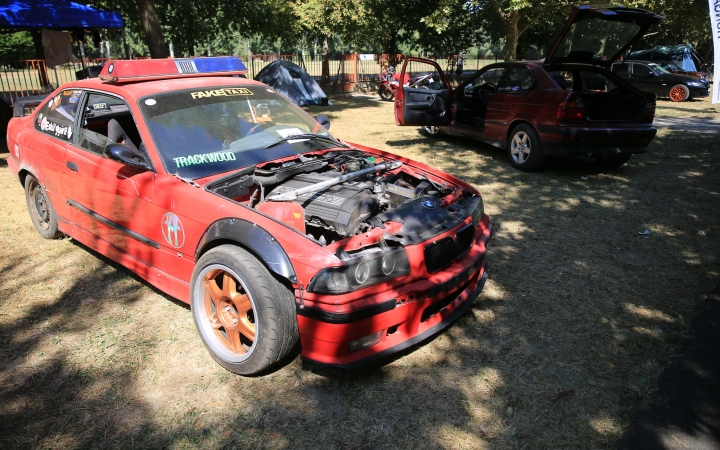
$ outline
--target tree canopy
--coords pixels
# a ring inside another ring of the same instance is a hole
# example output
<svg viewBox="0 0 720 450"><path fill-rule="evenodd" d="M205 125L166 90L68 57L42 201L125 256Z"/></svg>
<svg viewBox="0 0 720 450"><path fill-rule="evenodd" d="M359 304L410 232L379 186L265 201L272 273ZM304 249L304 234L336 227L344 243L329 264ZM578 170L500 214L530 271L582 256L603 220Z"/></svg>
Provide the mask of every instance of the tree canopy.
<svg viewBox="0 0 720 450"><path fill-rule="evenodd" d="M433 3L422 0L397 0L390 2L378 0L204 0L88 0L92 5L107 9L119 10L128 25L128 39L135 53L149 53L155 56L167 56L167 45L172 42L175 56L209 54L237 54L245 51L294 53L311 46L315 52L327 42L325 51L354 51L372 53L424 52L435 54L456 54L485 45L505 43L505 59L512 60L529 55L536 57L545 53L564 23L573 5L569 0L439 0ZM703 54L712 50L709 28L709 13L706 0L619 0L618 4L652 10L666 17L653 33L634 47L690 43ZM118 38L117 33L109 32L110 37Z"/></svg>

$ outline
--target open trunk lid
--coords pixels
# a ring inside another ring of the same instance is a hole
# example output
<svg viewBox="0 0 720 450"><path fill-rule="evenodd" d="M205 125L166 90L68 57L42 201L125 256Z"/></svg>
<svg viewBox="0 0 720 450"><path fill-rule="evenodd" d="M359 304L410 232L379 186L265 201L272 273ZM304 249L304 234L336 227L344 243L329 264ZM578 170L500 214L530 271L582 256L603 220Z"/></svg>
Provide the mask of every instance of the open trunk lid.
<svg viewBox="0 0 720 450"><path fill-rule="evenodd" d="M658 23L663 17L647 10L623 7L604 7L578 6L573 9L564 28L557 39L545 60L544 65L553 65L565 63L584 64L590 64L607 68L635 42L641 38L653 24Z"/></svg>

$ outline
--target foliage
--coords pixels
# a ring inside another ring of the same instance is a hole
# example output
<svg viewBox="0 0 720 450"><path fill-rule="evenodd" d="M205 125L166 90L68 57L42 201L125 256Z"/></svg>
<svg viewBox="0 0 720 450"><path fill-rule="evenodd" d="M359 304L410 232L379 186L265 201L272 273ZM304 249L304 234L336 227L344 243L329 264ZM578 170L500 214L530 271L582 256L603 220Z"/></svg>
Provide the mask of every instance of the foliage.
<svg viewBox="0 0 720 450"><path fill-rule="evenodd" d="M16 60L35 59L35 52L32 38L29 32L25 31L7 34L0 34L0 55L3 55L3 60Z"/></svg>
<svg viewBox="0 0 720 450"><path fill-rule="evenodd" d="M327 51L372 53L423 52L434 54L453 54L490 45L507 44L506 55L508 59L537 56L546 53L565 21L573 4L568 0L438 0L431 2L419 0L266 0L155 0L154 4L160 20L160 33L166 44L173 43L176 56L254 53L299 53L304 46L306 54L320 53L327 38ZM619 0L617 4L648 9L664 15L665 19L651 35L635 45L635 49L663 44L691 43L703 56L713 49L708 31L709 15L706 0ZM93 6L120 12L126 23L126 40L135 55L147 55L148 49L138 7L138 0L88 0ZM27 32L0 36L0 47L6 57L18 58L32 57L32 42ZM114 56L123 53L120 32L116 30L103 31L103 40L111 40ZM88 51L96 56L97 50L88 45Z"/></svg>

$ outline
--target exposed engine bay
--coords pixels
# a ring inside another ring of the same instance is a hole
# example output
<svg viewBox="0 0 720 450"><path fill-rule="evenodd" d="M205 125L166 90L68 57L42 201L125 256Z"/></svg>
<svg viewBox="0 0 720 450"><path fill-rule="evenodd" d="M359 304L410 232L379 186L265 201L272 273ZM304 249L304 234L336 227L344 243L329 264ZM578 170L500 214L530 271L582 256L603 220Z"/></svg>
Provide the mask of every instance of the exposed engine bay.
<svg viewBox="0 0 720 450"><path fill-rule="evenodd" d="M348 150L315 155L298 155L296 159L280 163L271 162L262 166L250 167L215 182L206 189L244 204L299 230L322 246L377 228L384 228L387 222L402 223L402 228L391 237L403 245L421 241L452 228L472 214L475 225L483 216L482 200L457 186L430 177L402 164L356 150ZM442 199L451 194L454 200L449 206L441 207Z"/></svg>

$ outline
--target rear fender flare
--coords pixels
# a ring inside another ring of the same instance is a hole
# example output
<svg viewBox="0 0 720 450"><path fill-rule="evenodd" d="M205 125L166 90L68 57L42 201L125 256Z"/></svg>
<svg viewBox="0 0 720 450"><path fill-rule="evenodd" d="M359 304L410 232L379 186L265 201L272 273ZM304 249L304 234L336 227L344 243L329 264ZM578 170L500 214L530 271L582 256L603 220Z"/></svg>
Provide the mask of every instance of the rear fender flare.
<svg viewBox="0 0 720 450"><path fill-rule="evenodd" d="M297 276L291 261L289 257L278 241L267 231L258 225L242 219L230 218L224 218L216 221L209 226L199 241L195 254L196 262L208 250L218 245L229 243L235 243L245 248L254 254L269 270L292 283L297 283Z"/></svg>

